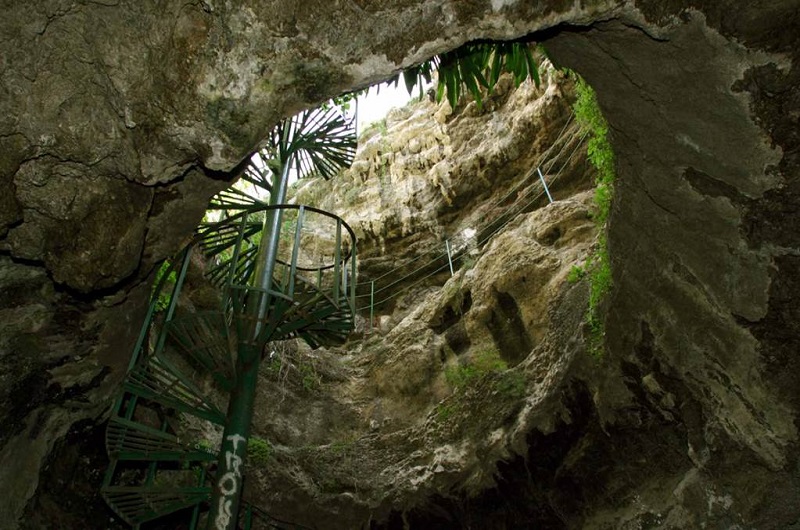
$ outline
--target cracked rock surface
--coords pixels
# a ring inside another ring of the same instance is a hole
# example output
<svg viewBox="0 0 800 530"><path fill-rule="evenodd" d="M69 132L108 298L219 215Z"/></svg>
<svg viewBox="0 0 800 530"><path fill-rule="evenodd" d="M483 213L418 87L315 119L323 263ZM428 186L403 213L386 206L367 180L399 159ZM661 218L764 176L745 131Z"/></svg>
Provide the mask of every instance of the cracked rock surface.
<svg viewBox="0 0 800 530"><path fill-rule="evenodd" d="M40 528L59 520L81 527L105 527L108 514L99 502L58 508L54 483L78 472L56 462L75 462L74 445L102 438L83 434L97 429L127 366L155 264L181 246L202 214L207 198L233 178L235 169L279 118L352 88L363 87L437 53L474 39L532 37L543 42L554 62L577 70L594 86L611 128L618 178L608 234L615 286L606 303L606 356L598 363L576 354L558 388L558 415L519 434L513 453L500 454L494 486L425 492L411 504L385 504L383 527L488 528L790 528L800 520L797 429L800 332L796 295L800 282L799 149L800 96L798 7L792 0L746 5L731 1L526 2L511 0L478 3L460 0L297 2L270 0L172 2L50 0L39 2L4 2L0 31L0 394L0 484L0 529ZM471 454L457 443L437 456L443 469ZM427 149L422 140L408 143L409 152ZM42 505L59 514L41 522ZM513 299L533 295L516 284ZM100 462L88 445L79 451ZM432 459L419 466L436 474ZM398 470L410 477L417 463ZM565 333L578 324L564 320ZM527 344L536 352L534 333Z"/></svg>

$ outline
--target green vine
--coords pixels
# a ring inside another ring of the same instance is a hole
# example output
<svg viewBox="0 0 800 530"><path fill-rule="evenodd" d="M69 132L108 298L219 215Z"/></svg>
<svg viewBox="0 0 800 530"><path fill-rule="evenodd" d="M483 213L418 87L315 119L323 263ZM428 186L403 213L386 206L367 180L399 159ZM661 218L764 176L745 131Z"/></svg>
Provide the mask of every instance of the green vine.
<svg viewBox="0 0 800 530"><path fill-rule="evenodd" d="M166 310L170 302L172 295L172 288L177 280L177 271L173 269L169 273L161 290L156 294L156 288L161 281L163 276L170 270L170 263L164 260L156 274L152 289L151 296L157 296L155 307L156 312L160 312Z"/></svg>
<svg viewBox="0 0 800 530"><path fill-rule="evenodd" d="M598 170L594 180L596 185L594 198L595 208L593 216L598 226L600 233L595 251L588 261L584 269L590 284L589 306L587 316L587 320L590 330L589 351L594 357L602 356L605 331L604 320L600 309L601 303L612 287L611 265L606 233L606 225L610 212L613 193L613 183L615 179L614 154L608 138L608 124L601 111L594 90L580 76L576 76L576 87L577 99L574 105L575 116L579 124L590 136L587 153L589 161Z"/></svg>
<svg viewBox="0 0 800 530"><path fill-rule="evenodd" d="M310 364L303 363L299 365L299 370L301 377L301 383L304 390L308 392L312 392L318 389L321 384L320 379L312 363Z"/></svg>

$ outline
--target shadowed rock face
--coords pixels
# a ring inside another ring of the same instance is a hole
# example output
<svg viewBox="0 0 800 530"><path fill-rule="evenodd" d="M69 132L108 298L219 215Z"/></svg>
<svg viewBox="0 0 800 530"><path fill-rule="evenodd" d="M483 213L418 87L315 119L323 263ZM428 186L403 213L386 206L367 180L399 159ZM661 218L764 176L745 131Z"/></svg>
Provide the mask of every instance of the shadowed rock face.
<svg viewBox="0 0 800 530"><path fill-rule="evenodd" d="M748 6L733 2L637 2L535 3L510 0L479 4L465 1L237 2L235 6L211 0L190 4L6 2L0 28L0 253L0 481L3 485L0 528L16 528L51 450L77 420L100 418L122 376L137 330L152 265L178 248L201 215L205 203L278 118L349 88L364 86L418 61L474 38L512 38L531 33L543 40L555 61L580 71L594 87L610 123L619 176L609 235L616 287L607 301L607 355L600 362L576 356L563 387L562 418L528 434L526 470L518 459L500 466L498 486L481 497L430 497L404 517L416 527L459 528L468 523L489 528L549 527L787 527L800 519L797 453L798 369L798 213L799 20L796 4L790 1ZM388 527L403 527L399 512L389 518ZM498 505L515 507L504 520Z"/></svg>

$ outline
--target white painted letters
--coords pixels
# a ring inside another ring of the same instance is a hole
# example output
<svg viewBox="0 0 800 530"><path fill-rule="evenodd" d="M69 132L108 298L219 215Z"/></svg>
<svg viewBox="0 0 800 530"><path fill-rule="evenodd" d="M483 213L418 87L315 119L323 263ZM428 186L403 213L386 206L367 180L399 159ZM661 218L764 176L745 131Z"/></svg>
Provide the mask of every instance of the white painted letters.
<svg viewBox="0 0 800 530"><path fill-rule="evenodd" d="M240 443L246 440L244 437L238 434L227 436L226 440L232 442L233 446L233 451L226 451L225 456L225 469L221 470L222 474L217 485L222 495L219 502L219 507L217 517L215 521L217 530L226 530L232 518L232 504L233 500L230 497L237 494L240 485L242 458L237 454Z"/></svg>

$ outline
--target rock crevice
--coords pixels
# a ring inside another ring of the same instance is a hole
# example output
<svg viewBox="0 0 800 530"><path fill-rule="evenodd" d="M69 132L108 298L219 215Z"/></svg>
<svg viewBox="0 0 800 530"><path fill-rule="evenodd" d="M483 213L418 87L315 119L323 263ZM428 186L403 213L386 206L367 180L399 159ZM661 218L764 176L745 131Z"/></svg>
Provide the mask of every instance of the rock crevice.
<svg viewBox="0 0 800 530"><path fill-rule="evenodd" d="M746 5L731 1L468 2L455 0L316 2L301 9L283 0L147 4L126 0L113 4L53 1L7 4L0 26L0 330L0 421L15 426L0 446L3 528L16 529L47 501L46 492L34 497L42 467L78 421L101 416L127 364L154 265L181 246L200 217L208 197L226 184L205 174L230 175L278 119L348 89L366 86L430 56L474 39L540 36L553 59L580 72L594 87L612 130L618 176L608 236L615 286L606 304L606 357L596 362L583 356L581 308L585 307L585 286L563 287L568 265L549 258L557 247L587 250L593 235L585 200L548 208L547 232L510 226L507 237L484 252L509 251L526 240L531 272L494 285L497 292L512 295L529 336L531 352L511 370L529 375L533 391L521 411L502 401L490 413L516 421L500 438L462 445L457 430L491 428L464 421L473 392L457 407L435 386L418 396L409 380L400 385L389 358L363 376L365 406L380 429L376 435L343 447L389 490L397 479L396 497L353 499L347 477L326 484L324 497L284 499L285 506L325 499L330 513L366 513L377 505L387 528L401 528L404 520L442 528L500 520L507 526L598 527L787 527L800 521L800 481L797 470L797 306L798 200L799 18L794 1ZM465 212L496 220L496 211L479 209L505 169L529 163L514 138L531 133L531 123L519 118L504 130L490 121L484 132L497 138L496 151L470 158L471 143L457 132L479 114L468 107L438 114L432 127L398 148L375 145L374 159L350 175L386 181L386 188L351 202L392 202L391 188L408 186L400 175L424 165L432 186L393 214L358 217L359 235L382 251L365 257L364 273L374 278L393 266L379 256L413 253L450 235L416 212L429 206L458 232L477 224ZM405 300L385 308L388 341L407 353L406 367L420 381L436 380L444 364L465 363L480 349L495 344L485 325L492 317L490 292L470 283L479 272L501 278L509 271L490 267L483 256L463 277L472 302L442 335L447 303L416 306ZM453 171L455 160L484 186L466 201ZM370 460L378 437L399 441L402 451ZM426 411L440 402L425 424L414 426L403 410ZM433 325L413 332L403 325L405 315L416 315ZM335 471L336 455L317 451L312 461ZM434 456L416 453L432 435L443 444ZM516 509L508 519L497 519L497 499ZM550 289L552 305L535 303L541 289ZM482 382L481 391L492 392L504 379ZM296 477L312 476L297 457ZM439 429L441 415L454 419L450 427ZM437 288L448 279L444 274L427 287ZM383 468L366 466L369 461L394 463Z"/></svg>

